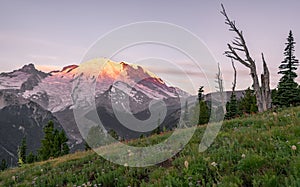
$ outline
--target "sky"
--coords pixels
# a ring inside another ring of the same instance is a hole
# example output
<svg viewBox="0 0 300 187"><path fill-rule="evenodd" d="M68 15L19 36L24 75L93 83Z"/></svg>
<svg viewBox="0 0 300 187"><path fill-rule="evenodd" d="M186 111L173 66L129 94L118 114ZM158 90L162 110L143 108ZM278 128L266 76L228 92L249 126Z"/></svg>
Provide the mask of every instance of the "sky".
<svg viewBox="0 0 300 187"><path fill-rule="evenodd" d="M58 69L71 64L80 64L81 60L88 50L100 37L121 26L137 22L150 21L167 22L184 28L200 38L210 51L216 62L220 63L225 83L225 89L230 90L233 77L233 72L230 59L226 58L223 53L227 48L226 44L232 40L235 35L228 31L228 27L224 23L224 18L220 13L222 3L223 3L231 19L235 20L238 26L243 32L252 56L256 61L259 75L262 72L262 67L260 55L263 51L271 73L271 87L275 88L280 77L277 73L279 64L283 59L283 51L289 30L293 31L296 43L296 57L300 58L300 25L297 20L300 16L300 2L296 0L261 1L257 0L250 1L230 0L225 1L207 0L192 0L188 1L172 0L161 1L157 0L97 1L13 1L0 0L0 72L7 72L21 67L25 64L33 63L39 68L45 71L49 71L53 69ZM131 63L139 63L155 73L171 85L180 87L194 94L197 87L205 84L205 67L210 66L216 67L216 64L207 64L201 62L202 73L195 69L191 61L178 51L159 45L144 44L125 49L115 56L113 60L124 61ZM236 63L238 72L237 83L237 89L244 89L251 86L252 82L247 68L240 64ZM183 76L178 76L176 70L171 68L172 64L187 67L186 71L195 84L194 89L187 86L189 81ZM144 58L152 56L160 58L157 62L152 64ZM210 91L215 88L211 85Z"/></svg>

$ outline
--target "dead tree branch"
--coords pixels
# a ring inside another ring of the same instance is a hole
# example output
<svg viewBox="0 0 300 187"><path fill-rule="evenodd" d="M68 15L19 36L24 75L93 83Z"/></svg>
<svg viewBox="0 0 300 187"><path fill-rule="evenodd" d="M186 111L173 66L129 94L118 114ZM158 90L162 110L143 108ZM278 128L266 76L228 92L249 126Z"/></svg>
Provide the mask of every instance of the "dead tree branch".
<svg viewBox="0 0 300 187"><path fill-rule="evenodd" d="M239 62L249 69L253 82L253 86L256 96L258 109L260 113L268 109L271 104L269 85L269 72L265 61L263 56L264 72L262 76L262 89L260 86L258 77L256 67L255 61L252 59L248 48L242 31L237 28L235 21L230 20L229 16L228 16L224 7L221 3L222 9L221 13L225 18L225 24L229 26L229 31L233 32L237 35L231 43L232 44L227 44L228 48L228 50L224 52L226 56L234 60Z"/></svg>

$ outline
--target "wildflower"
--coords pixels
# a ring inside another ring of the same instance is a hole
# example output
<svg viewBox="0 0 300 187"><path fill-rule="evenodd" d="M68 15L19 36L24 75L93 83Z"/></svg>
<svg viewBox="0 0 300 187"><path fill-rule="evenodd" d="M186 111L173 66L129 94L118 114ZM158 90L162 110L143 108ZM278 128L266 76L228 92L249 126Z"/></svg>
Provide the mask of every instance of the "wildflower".
<svg viewBox="0 0 300 187"><path fill-rule="evenodd" d="M292 144L291 149L295 151L297 148L294 144L293 146Z"/></svg>
<svg viewBox="0 0 300 187"><path fill-rule="evenodd" d="M245 158L247 156L244 154L242 154L242 158Z"/></svg>
<svg viewBox="0 0 300 187"><path fill-rule="evenodd" d="M12 180L15 181L16 180L16 176L12 176Z"/></svg>
<svg viewBox="0 0 300 187"><path fill-rule="evenodd" d="M212 162L211 165L215 167L217 166L217 163L216 162Z"/></svg>
<svg viewBox="0 0 300 187"><path fill-rule="evenodd" d="M185 169L186 167L188 169L189 164L187 160L184 162Z"/></svg>
<svg viewBox="0 0 300 187"><path fill-rule="evenodd" d="M127 167L128 167L128 163L125 163L124 166Z"/></svg>

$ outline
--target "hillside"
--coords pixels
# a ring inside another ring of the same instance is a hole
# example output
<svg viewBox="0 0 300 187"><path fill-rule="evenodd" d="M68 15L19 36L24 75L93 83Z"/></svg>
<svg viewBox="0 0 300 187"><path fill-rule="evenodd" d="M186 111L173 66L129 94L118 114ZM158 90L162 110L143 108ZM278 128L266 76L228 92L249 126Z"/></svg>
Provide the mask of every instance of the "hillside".
<svg viewBox="0 0 300 187"><path fill-rule="evenodd" d="M181 152L171 159L155 166L144 168L132 168L116 165L106 161L92 151L80 152L52 160L26 165L22 168L18 168L10 169L0 173L0 186L107 186L220 186L300 186L300 107L277 111L277 113L273 112L269 112L223 122L223 126L212 146L205 153L199 153L197 149L206 126L199 127L190 142ZM148 144L153 144L160 141L169 135L169 133L161 135L156 135L149 138L129 142L129 144L140 146Z"/></svg>

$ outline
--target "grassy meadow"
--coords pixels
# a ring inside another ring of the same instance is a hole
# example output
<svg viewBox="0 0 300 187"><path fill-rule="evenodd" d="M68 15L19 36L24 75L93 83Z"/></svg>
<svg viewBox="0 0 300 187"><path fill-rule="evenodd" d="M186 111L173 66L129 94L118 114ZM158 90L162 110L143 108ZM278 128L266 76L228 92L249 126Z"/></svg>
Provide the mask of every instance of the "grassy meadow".
<svg viewBox="0 0 300 187"><path fill-rule="evenodd" d="M295 108L281 109L276 112L269 112L238 118L232 120L224 121L222 128L213 144L203 153L198 152L199 144L206 126L199 126L196 131L193 137L183 150L172 158L164 162L151 167L141 168L133 168L117 165L105 160L93 151L79 152L61 157L56 159L25 165L20 168L14 168L6 170L0 173L0 186L127 186L228 186L268 186L272 187L279 186L300 186L300 107ZM130 145L140 146L157 143L169 136L171 132L167 133L129 142Z"/></svg>

